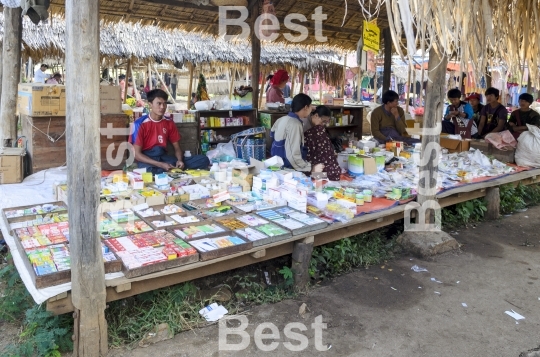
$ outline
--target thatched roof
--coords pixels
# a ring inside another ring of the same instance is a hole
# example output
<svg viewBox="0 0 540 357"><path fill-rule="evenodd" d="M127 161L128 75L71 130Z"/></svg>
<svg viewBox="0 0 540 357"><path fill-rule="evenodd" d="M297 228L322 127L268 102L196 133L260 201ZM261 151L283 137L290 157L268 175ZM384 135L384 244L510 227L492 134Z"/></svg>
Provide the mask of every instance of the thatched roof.
<svg viewBox="0 0 540 357"><path fill-rule="evenodd" d="M130 22L140 22L144 25L154 25L169 29L181 29L191 32L198 32L218 36L219 5L249 5L247 0L129 0L100 0L100 12L103 19L109 22L125 21ZM306 25L309 26L309 38L301 44L319 45L314 33L314 22L311 17L317 7L322 6L324 12L328 17L323 23L323 35L328 37L327 45L339 47L343 49L356 50L356 44L361 35L362 21L370 15L379 15L377 20L380 27L387 27L385 6L376 6L381 0L328 0L324 1L312 0L272 0L281 26L281 34L276 41L281 42L288 42L282 34L291 31L284 27L283 19L289 14L296 13L304 15L307 19ZM51 0L51 10L56 14L63 14L65 10L65 0ZM263 1L257 1L261 9Z"/></svg>
<svg viewBox="0 0 540 357"><path fill-rule="evenodd" d="M111 66L128 58L132 58L136 63L165 62L178 66L188 63L201 67L205 73L219 72L234 65L245 66L251 63L251 44L245 41L230 42L208 35L186 32L182 30L169 30L139 23L108 23L103 20L101 25L100 44L102 63ZM335 49L327 46L309 47L280 44L264 43L261 50L261 63L264 71L269 72L278 68L297 69L312 72L329 72L342 71L342 66L329 62L340 58L342 54ZM37 62L45 58L56 58L62 61L65 51L65 21L57 15L48 22L35 25L25 17L23 21L23 54ZM3 15L0 13L0 36L3 35Z"/></svg>

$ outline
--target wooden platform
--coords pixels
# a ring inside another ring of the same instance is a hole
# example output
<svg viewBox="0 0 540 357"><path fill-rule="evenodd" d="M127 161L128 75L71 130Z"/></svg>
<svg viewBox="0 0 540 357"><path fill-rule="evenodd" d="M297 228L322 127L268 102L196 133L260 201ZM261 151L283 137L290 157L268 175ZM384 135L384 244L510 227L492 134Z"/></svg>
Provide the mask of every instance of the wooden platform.
<svg viewBox="0 0 540 357"><path fill-rule="evenodd" d="M314 246L322 245L348 237L370 231L393 224L397 220L403 219L406 206L402 205L387 210L358 217L347 223L336 223L318 231L311 232L228 256L208 261L200 262L130 279L124 277L106 281L107 289L107 301L114 301L149 291L173 285L218 273L287 255L292 253L294 243L305 240L314 239ZM526 171L489 181L462 186L444 192L437 196L440 207L445 207L477 198L484 197L488 188L495 187L510 183L516 185L520 183L527 185L540 183L540 169ZM74 311L69 292L64 298L54 297L47 302L47 310L57 315Z"/></svg>

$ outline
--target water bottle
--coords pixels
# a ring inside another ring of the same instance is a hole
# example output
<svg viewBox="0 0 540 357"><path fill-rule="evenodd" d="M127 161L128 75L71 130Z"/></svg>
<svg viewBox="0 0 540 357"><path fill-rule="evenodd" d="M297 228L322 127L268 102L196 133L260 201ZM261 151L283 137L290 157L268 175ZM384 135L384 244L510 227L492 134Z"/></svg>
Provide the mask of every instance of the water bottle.
<svg viewBox="0 0 540 357"><path fill-rule="evenodd" d="M184 154L184 157L188 158L191 157L191 154L189 150L186 150Z"/></svg>

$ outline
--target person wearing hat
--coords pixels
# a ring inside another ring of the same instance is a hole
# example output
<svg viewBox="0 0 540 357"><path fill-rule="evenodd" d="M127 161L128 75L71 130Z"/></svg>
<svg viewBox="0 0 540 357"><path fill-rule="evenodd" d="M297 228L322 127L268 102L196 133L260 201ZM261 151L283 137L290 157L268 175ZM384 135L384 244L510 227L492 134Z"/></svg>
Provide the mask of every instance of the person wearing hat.
<svg viewBox="0 0 540 357"><path fill-rule="evenodd" d="M41 83L45 84L45 83L48 79L52 77L52 75L44 72L50 67L46 64L42 63L39 69L35 71L34 79L34 83Z"/></svg>
<svg viewBox="0 0 540 357"><path fill-rule="evenodd" d="M465 99L471 106L473 110L473 114L472 118L478 127L480 120L480 113L484 106L480 101L481 101L481 96L479 93L473 92Z"/></svg>
<svg viewBox="0 0 540 357"><path fill-rule="evenodd" d="M531 109L530 106L534 100L532 95L528 93L524 93L519 96L519 109L512 112L508 121L508 125L509 129L517 140L521 133L528 130L527 124L536 126L540 128L540 114L534 110Z"/></svg>
<svg viewBox="0 0 540 357"><path fill-rule="evenodd" d="M266 94L266 103L285 103L285 99L284 95L283 90L286 86L289 79L288 71L283 70L278 70L273 76L271 80L271 86L268 90Z"/></svg>

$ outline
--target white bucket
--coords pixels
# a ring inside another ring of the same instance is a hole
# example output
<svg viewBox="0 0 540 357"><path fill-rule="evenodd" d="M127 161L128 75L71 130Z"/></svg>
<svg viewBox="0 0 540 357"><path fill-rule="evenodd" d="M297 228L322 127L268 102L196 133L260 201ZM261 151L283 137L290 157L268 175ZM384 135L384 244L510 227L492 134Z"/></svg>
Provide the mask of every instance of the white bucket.
<svg viewBox="0 0 540 357"><path fill-rule="evenodd" d="M342 170L347 170L348 168L348 159L350 155L345 153L341 153L337 155L337 160L339 165Z"/></svg>

